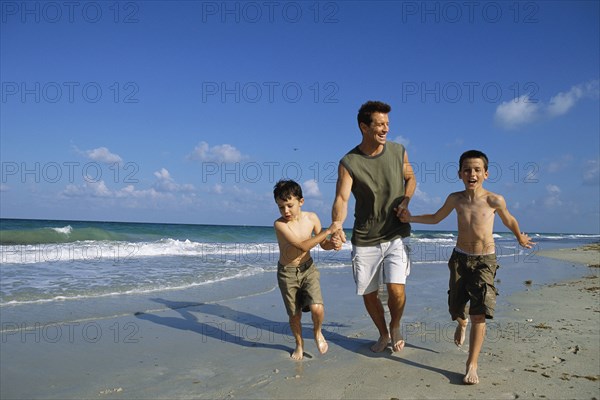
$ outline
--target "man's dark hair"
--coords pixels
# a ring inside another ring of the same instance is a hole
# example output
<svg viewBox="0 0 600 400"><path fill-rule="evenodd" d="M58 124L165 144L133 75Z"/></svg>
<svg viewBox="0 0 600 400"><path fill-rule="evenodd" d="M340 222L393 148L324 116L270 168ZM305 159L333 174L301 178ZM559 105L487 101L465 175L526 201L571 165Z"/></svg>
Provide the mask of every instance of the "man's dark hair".
<svg viewBox="0 0 600 400"><path fill-rule="evenodd" d="M482 152L478 150L470 150L465 152L460 156L459 163L459 172L462 168L462 165L464 160L468 159L479 158L483 160L484 166L484 170L488 172L488 157Z"/></svg>
<svg viewBox="0 0 600 400"><path fill-rule="evenodd" d="M277 202L278 199L285 201L290 199L294 197L298 198L299 200L303 198L302 190L300 185L296 182L292 180L279 180L274 187L274 197Z"/></svg>
<svg viewBox="0 0 600 400"><path fill-rule="evenodd" d="M387 114L391 112L391 106L383 102L379 101L368 101L360 107L357 117L357 120L360 128L360 123L365 123L368 127L372 121L371 115L376 112Z"/></svg>

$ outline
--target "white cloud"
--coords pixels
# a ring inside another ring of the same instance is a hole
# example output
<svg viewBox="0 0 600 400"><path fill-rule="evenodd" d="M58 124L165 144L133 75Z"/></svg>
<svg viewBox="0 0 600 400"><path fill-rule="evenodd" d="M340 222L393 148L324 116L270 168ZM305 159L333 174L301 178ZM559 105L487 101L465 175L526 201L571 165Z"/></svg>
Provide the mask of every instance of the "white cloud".
<svg viewBox="0 0 600 400"><path fill-rule="evenodd" d="M90 159L94 161L110 164L118 163L122 163L122 158L118 155L110 152L108 148L104 147L100 147L95 149L85 151L85 155Z"/></svg>
<svg viewBox="0 0 600 400"><path fill-rule="evenodd" d="M600 185L600 160L587 160L584 165L583 182L587 185Z"/></svg>
<svg viewBox="0 0 600 400"><path fill-rule="evenodd" d="M554 117L566 114L579 100L585 97L598 97L598 80L596 80L574 86L567 92L561 92L551 98L548 106L547 107L547 113L552 117Z"/></svg>
<svg viewBox="0 0 600 400"><path fill-rule="evenodd" d="M570 91L565 93L563 92L558 93L557 95L551 98L547 110L550 116L559 116L567 113L575 104L577 100L581 98L583 93L581 89L574 86Z"/></svg>
<svg viewBox="0 0 600 400"><path fill-rule="evenodd" d="M558 194L561 192L560 188L556 185L554 185L550 184L546 186L546 189L549 194Z"/></svg>
<svg viewBox="0 0 600 400"><path fill-rule="evenodd" d="M318 198L322 196L317 181L313 179L314 180L308 180L306 181L302 184L303 194L305 197L309 197Z"/></svg>
<svg viewBox="0 0 600 400"><path fill-rule="evenodd" d="M563 203L560 198L561 189L556 185L548 184L546 188L547 195L544 197L543 202L544 206L548 208L554 208L562 206Z"/></svg>
<svg viewBox="0 0 600 400"><path fill-rule="evenodd" d="M68 197L97 197L101 198L112 197L112 193L107 187L104 181L100 180L100 181L85 180L85 182L81 185L77 185L71 184L67 185L66 189L61 193Z"/></svg>
<svg viewBox="0 0 600 400"><path fill-rule="evenodd" d="M573 158L574 157L570 154L566 154L556 160L549 162L546 168L548 172L553 173L563 170L568 167Z"/></svg>
<svg viewBox="0 0 600 400"><path fill-rule="evenodd" d="M393 141L401 144L405 146L406 147L408 147L410 143L410 140L402 136L398 136L394 138Z"/></svg>
<svg viewBox="0 0 600 400"><path fill-rule="evenodd" d="M224 190L224 189L223 185L219 184L215 184L212 189L212 192L218 194L223 194Z"/></svg>
<svg viewBox="0 0 600 400"><path fill-rule="evenodd" d="M240 151L235 148L235 147L228 144L223 144L210 147L208 143L201 141L194 149L192 153L189 157L192 159L203 161L207 161L231 163L242 161L244 158Z"/></svg>
<svg viewBox="0 0 600 400"><path fill-rule="evenodd" d="M507 129L514 129L520 126L534 121L538 116L538 104L532 101L527 94L506 102L503 102L497 107L495 115L495 121Z"/></svg>
<svg viewBox="0 0 600 400"><path fill-rule="evenodd" d="M441 204L441 198L439 197L431 197L428 193L424 192L417 187L413 195L413 199L416 199L420 203L426 204L428 206L437 205Z"/></svg>
<svg viewBox="0 0 600 400"><path fill-rule="evenodd" d="M153 188L142 190L138 190L132 185L127 185L127 186L113 193L114 197L119 198L142 199L151 199L171 197L168 195L162 194L158 192Z"/></svg>
<svg viewBox="0 0 600 400"><path fill-rule="evenodd" d="M161 168L162 169L153 173L157 179L156 183L154 184L154 188L159 191L164 192L173 192L192 191L195 189L193 185L189 184L180 184L176 183L172 177L167 169Z"/></svg>
<svg viewBox="0 0 600 400"><path fill-rule="evenodd" d="M145 190L137 190L133 185L129 185L119 190L112 190L107 187L104 181L90 181L86 180L82 185L69 184L61 194L62 196L69 197L99 198L110 199L122 199L130 198L134 199L147 198L155 198L164 197L168 196L158 192L153 188Z"/></svg>
<svg viewBox="0 0 600 400"><path fill-rule="evenodd" d="M561 92L550 98L548 104L532 100L527 93L517 98L500 104L495 111L495 122L507 129L515 129L535 121L541 118L551 119L566 114L575 106L577 102L584 98L592 98L597 99L599 96L599 80L593 80L578 85L572 86L570 90L566 92Z"/></svg>

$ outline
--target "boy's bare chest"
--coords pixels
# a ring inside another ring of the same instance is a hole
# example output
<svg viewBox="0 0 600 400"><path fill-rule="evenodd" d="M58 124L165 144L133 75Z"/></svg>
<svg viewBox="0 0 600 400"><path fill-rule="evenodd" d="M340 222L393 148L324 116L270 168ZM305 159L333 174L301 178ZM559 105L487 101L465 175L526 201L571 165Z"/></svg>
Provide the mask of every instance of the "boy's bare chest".
<svg viewBox="0 0 600 400"><path fill-rule="evenodd" d="M288 223L288 229L298 238L303 240L310 237L312 233L313 228L312 224L308 218L304 218L299 221L295 221L294 223Z"/></svg>
<svg viewBox="0 0 600 400"><path fill-rule="evenodd" d="M457 214L460 220L471 223L483 223L494 219L494 209L488 205L486 201L480 200L474 200L472 201L462 201L457 204L456 209Z"/></svg>

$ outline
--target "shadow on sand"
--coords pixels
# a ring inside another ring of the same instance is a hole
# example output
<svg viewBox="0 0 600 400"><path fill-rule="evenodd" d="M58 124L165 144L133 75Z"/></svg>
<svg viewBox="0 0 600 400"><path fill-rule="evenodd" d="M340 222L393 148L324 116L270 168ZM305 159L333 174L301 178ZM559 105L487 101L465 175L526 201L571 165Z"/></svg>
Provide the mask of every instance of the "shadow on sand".
<svg viewBox="0 0 600 400"><path fill-rule="evenodd" d="M137 318L172 328L194 332L206 337L246 347L266 348L291 353L295 346L288 321L274 321L249 313L235 310L227 306L213 303L197 303L173 301L160 298L152 298L154 302L178 313L181 317L163 316L152 313L139 312L135 314ZM431 366L400 358L387 351L379 353L373 353L370 348L374 341L348 337L339 333L340 327L345 329L346 325L335 323L324 324L322 332L327 341L352 352L371 358L387 358L410 366L427 370L438 373L444 376L453 384L462 384L463 375ZM310 327L303 327L302 335L305 340L313 340L312 322L309 322ZM222 319L203 322L198 319L198 313L210 315ZM405 347L436 353L437 351L407 343ZM228 324L222 320L233 321L234 325ZM309 353L305 353L305 358L313 358ZM281 334L283 339L276 337Z"/></svg>

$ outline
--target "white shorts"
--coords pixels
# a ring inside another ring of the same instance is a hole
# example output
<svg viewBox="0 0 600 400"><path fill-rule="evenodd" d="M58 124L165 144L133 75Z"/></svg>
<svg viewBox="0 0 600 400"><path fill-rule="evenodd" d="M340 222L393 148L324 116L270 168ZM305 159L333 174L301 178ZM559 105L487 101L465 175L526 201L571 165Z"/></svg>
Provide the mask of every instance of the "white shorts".
<svg viewBox="0 0 600 400"><path fill-rule="evenodd" d="M405 245L401 237L375 246L362 247L353 245L352 252L352 262L354 278L356 285L358 295L364 295L378 290L381 282L386 283L405 284L407 277L410 273L410 263L408 246Z"/></svg>

